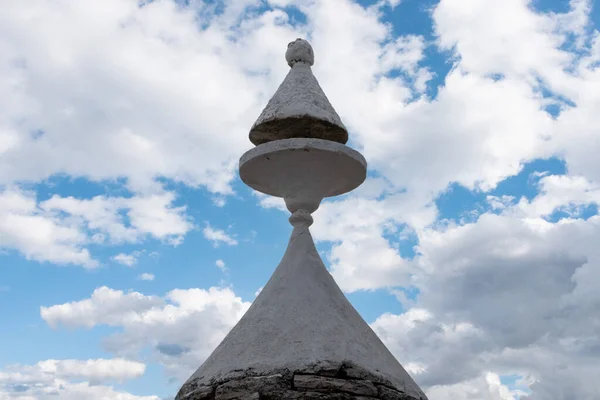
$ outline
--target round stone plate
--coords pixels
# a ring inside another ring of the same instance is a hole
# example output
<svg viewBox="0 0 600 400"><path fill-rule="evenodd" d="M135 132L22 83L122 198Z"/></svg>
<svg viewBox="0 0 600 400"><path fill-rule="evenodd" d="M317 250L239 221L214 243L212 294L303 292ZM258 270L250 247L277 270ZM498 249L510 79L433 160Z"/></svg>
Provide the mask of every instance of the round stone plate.
<svg viewBox="0 0 600 400"><path fill-rule="evenodd" d="M363 156L358 152L340 143L325 140L309 138L293 138L274 141L262 144L246 152L241 158L239 164L240 177L245 184L258 191L270 195L283 198L296 197L324 198L344 194L358 187L366 179L367 163Z"/></svg>

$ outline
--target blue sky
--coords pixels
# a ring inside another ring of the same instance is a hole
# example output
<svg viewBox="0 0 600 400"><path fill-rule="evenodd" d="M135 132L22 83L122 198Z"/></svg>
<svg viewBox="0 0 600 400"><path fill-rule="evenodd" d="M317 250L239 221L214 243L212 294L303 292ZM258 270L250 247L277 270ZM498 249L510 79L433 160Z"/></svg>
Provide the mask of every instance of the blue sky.
<svg viewBox="0 0 600 400"><path fill-rule="evenodd" d="M288 40L308 36L316 52L314 73L350 132L350 145L363 153L370 167L368 181L354 193L326 201L316 213L312 231L323 259L348 298L432 399L473 398L488 400L600 399L597 323L600 254L595 245L600 237L600 161L600 121L596 111L600 103L600 12L595 2L583 0L299 1L153 1L140 6L137 1L19 2L1 1L0 25L0 171L0 319L0 400L13 399L81 398L169 399L207 356L248 307L283 255L291 229L281 203L255 194L237 178L236 161L249 147L248 130L287 72L283 56Z"/></svg>

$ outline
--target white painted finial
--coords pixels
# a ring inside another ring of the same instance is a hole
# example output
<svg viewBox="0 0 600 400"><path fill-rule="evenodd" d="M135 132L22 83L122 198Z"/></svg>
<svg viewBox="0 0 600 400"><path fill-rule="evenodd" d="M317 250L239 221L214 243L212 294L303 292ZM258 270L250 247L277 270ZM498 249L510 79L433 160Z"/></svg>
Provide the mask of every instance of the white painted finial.
<svg viewBox="0 0 600 400"><path fill-rule="evenodd" d="M297 63L302 63L307 64L311 66L314 64L314 53L312 47L309 42L303 39L299 38L294 41L289 43L285 56L289 66L292 67Z"/></svg>
<svg viewBox="0 0 600 400"><path fill-rule="evenodd" d="M314 138L332 141L344 144L348 141L348 133L339 116L329 101L312 72L311 66L315 63L313 50L309 42L300 38L289 43L286 52L286 59L291 69L252 127L249 134L250 141L257 146L268 142L293 138Z"/></svg>

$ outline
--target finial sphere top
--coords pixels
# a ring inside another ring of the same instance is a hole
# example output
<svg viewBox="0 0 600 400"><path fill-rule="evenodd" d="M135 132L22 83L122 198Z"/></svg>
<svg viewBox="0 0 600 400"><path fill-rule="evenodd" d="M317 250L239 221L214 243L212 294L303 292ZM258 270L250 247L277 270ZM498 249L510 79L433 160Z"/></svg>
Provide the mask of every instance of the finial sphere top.
<svg viewBox="0 0 600 400"><path fill-rule="evenodd" d="M303 39L299 38L294 41L289 43L285 56L289 66L293 67L294 64L299 62L307 64L311 66L314 64L314 53L312 47L309 42Z"/></svg>

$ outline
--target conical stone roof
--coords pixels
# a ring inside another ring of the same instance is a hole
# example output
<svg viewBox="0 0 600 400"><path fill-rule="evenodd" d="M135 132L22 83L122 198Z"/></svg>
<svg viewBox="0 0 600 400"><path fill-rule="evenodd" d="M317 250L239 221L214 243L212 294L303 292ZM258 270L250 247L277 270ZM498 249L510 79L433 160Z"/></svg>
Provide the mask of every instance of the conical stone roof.
<svg viewBox="0 0 600 400"><path fill-rule="evenodd" d="M189 397L181 396L177 399L200 399L200 393L210 394L218 399L233 399L260 393L266 398L288 399L315 398L341 398L426 399L425 395L349 302L326 269L314 245L308 226L294 227L287 251L277 269L245 315L204 363L186 383ZM226 389L235 389L233 395ZM329 397L333 392L338 397ZM307 390L299 391L303 386ZM224 382L221 386L214 384ZM185 384L182 393L186 392Z"/></svg>

